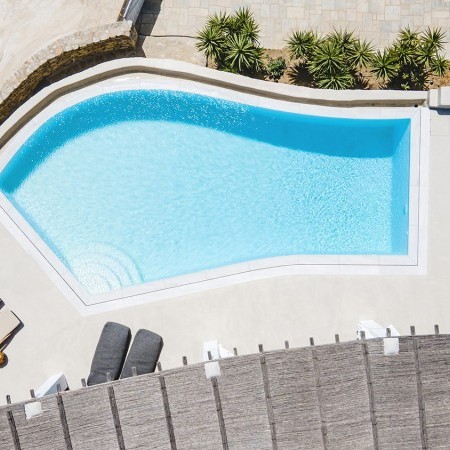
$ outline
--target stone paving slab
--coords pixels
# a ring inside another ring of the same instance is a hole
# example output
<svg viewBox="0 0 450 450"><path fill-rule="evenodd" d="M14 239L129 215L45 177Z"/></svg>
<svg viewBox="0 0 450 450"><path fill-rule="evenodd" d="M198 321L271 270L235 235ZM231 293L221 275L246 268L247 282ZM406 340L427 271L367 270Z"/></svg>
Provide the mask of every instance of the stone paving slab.
<svg viewBox="0 0 450 450"><path fill-rule="evenodd" d="M144 36L140 35L138 43L138 47L142 55L150 58L173 59L196 64L202 66L206 66L206 60L202 53L198 52L195 46L196 40L191 38L172 36L163 37L151 36Z"/></svg>
<svg viewBox="0 0 450 450"><path fill-rule="evenodd" d="M450 30L450 0L298 0L146 0L142 9L140 33L153 36L180 35L194 36L203 26L208 15L221 10L231 12L242 6L249 6L261 28L262 45L268 48L281 48L293 30L311 28L315 29L320 33L326 33L335 28L345 28L356 31L362 38L371 40L376 47L384 47L393 40L400 29L406 26L425 28L429 26L441 27L445 30ZM450 53L450 43L446 43L446 52Z"/></svg>

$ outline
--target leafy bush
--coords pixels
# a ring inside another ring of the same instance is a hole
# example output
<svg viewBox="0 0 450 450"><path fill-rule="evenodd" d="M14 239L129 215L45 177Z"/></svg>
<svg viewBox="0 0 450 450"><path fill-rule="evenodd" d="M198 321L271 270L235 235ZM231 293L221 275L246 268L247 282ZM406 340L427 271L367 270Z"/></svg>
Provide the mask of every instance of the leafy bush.
<svg viewBox="0 0 450 450"><path fill-rule="evenodd" d="M285 59L283 57L279 57L275 59L270 58L266 66L265 70L267 74L268 79L273 81L278 82L283 75L287 67Z"/></svg>
<svg viewBox="0 0 450 450"><path fill-rule="evenodd" d="M397 38L393 44L382 52L378 51L372 62L372 72L385 83L385 86L389 88L409 90L411 89L418 90L425 89L431 75L442 76L449 67L449 61L444 58L439 52L443 50L444 38L445 34L441 28L428 28L423 32L418 32L407 27L401 30Z"/></svg>
<svg viewBox="0 0 450 450"><path fill-rule="evenodd" d="M305 31L295 31L287 43L292 57L298 59L298 69L306 68L317 87L332 89L347 89L353 87L361 76L361 70L369 65L373 57L374 53L372 46L368 42L359 40L352 32L335 30L324 37L319 37L311 30Z"/></svg>
<svg viewBox="0 0 450 450"><path fill-rule="evenodd" d="M299 63L306 63L310 59L315 46L318 41L318 37L316 33L310 29L306 31L295 31L291 37L287 42L288 48L292 57L300 60Z"/></svg>
<svg viewBox="0 0 450 450"><path fill-rule="evenodd" d="M263 67L262 61L263 51L259 43L259 27L248 8L241 8L231 15L224 13L217 13L209 17L203 30L198 33L196 46L199 51L203 52L207 59L207 62L211 61L216 65L218 69L246 75L253 75L261 71Z"/></svg>
<svg viewBox="0 0 450 450"><path fill-rule="evenodd" d="M442 54L445 34L441 28L427 28L423 33L407 27L400 31L398 37L391 46L375 52L370 42L360 39L352 32L345 30L336 30L324 36L319 36L313 30L295 31L286 42L291 56L297 61L288 74L293 83L331 89L347 89L357 87L367 87L368 76L379 79L381 87L396 89L426 89L432 76L443 76L450 68L450 63ZM220 70L252 76L261 76L265 74L267 78L276 82L282 77L287 65L283 58L269 59L264 67L263 61L264 49L260 46L259 39L260 30L249 8L240 8L233 14L217 13L209 17L205 26L198 34L196 46L206 57L208 62L212 63Z"/></svg>

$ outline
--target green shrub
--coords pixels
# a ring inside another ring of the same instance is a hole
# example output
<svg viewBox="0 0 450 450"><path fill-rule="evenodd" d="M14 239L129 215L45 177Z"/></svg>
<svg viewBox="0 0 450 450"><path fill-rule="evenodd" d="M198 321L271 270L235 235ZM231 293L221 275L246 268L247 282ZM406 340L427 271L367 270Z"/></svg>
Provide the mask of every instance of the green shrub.
<svg viewBox="0 0 450 450"><path fill-rule="evenodd" d="M399 68L398 60L395 55L390 51L386 49L382 51L378 50L374 57L372 61L372 65L371 72L375 74L376 77L384 81L388 81L395 77L398 72Z"/></svg>
<svg viewBox="0 0 450 450"><path fill-rule="evenodd" d="M432 75L442 76L449 67L449 61L444 58L439 52L443 50L444 38L445 34L441 28L428 28L422 32L418 32L407 27L402 29L393 44L382 52L378 52L372 62L372 72L385 83L386 87L395 89L414 90L424 90Z"/></svg>
<svg viewBox="0 0 450 450"><path fill-rule="evenodd" d="M294 31L293 35L288 39L287 44L289 50L292 58L299 59L301 63L305 63L311 56L315 46L318 40L317 34L311 30L305 31Z"/></svg>
<svg viewBox="0 0 450 450"><path fill-rule="evenodd" d="M445 34L441 28L427 28L423 33L407 27L401 30L397 38L391 46L375 52L370 42L360 39L352 32L345 30L336 30L324 36L318 36L313 30L295 31L286 42L290 55L298 62L288 73L293 83L331 89L345 89L367 86L368 73L378 79L383 87L395 89L426 89L432 75L442 76L450 69L450 63L442 54ZM269 60L264 67L263 61L264 50L259 43L260 30L249 8L240 8L233 14L217 13L209 17L203 29L198 33L196 47L207 57L207 63L212 62L220 70L252 76L261 76L265 74L267 78L276 82L282 77L287 65L283 57Z"/></svg>
<svg viewBox="0 0 450 450"><path fill-rule="evenodd" d="M277 83L283 75L287 67L285 59L283 57L279 57L274 59L271 58L270 57L265 69L267 76L268 80L272 80Z"/></svg>
<svg viewBox="0 0 450 450"><path fill-rule="evenodd" d="M353 87L361 76L361 70L369 64L374 54L372 46L368 42L359 40L353 33L346 30L335 30L324 37L319 37L311 30L294 32L292 37L286 41L292 57L298 58L297 71L302 68L306 69L312 78L315 85L320 88L337 89L347 89Z"/></svg>
<svg viewBox="0 0 450 450"><path fill-rule="evenodd" d="M196 46L199 51L203 52L207 59L207 62L211 61L216 64L218 69L246 75L254 75L262 70L263 66L262 62L263 50L260 46L259 41L259 27L248 8L241 8L231 15L224 13L217 13L209 17L203 29L198 33Z"/></svg>

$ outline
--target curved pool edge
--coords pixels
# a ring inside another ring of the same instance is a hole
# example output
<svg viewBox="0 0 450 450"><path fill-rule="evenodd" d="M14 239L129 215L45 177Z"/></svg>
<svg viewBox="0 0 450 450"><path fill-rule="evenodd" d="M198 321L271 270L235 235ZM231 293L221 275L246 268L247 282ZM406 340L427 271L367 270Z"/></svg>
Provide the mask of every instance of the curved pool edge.
<svg viewBox="0 0 450 450"><path fill-rule="evenodd" d="M99 295L90 295L66 268L2 194L0 200L0 221L11 232L76 309L82 315L99 313L105 311L193 293L206 290L270 277L296 275L418 275L427 274L427 238L428 164L430 119L428 108L402 108L410 110L414 118L415 135L418 140L414 146L416 157L411 165L410 190L410 251L408 256L328 255L301 255L263 259L218 268L139 285ZM116 88L122 88L128 84L137 88L135 78L122 80ZM343 111L356 115L359 108L349 108L333 113L338 114ZM86 91L92 92L98 88L90 83L86 86ZM241 92L238 96L244 98L251 97L253 93L245 94ZM63 98L58 100L63 108L68 102ZM397 108L392 108L388 115L396 114ZM269 100L268 96L263 96L261 103ZM323 105L314 109L328 110ZM220 92L221 88L213 89L208 85L210 90ZM34 116L38 115L41 110L34 110ZM291 102L301 107L300 101ZM172 72L167 78L173 81ZM47 98L48 104L52 104L53 100ZM279 102L272 98L271 104ZM413 197L418 201L411 203ZM234 92L228 88L228 94ZM137 85L142 88L142 82ZM28 105L32 111L32 105Z"/></svg>
<svg viewBox="0 0 450 450"><path fill-rule="evenodd" d="M6 211L4 195L0 193L0 223L9 231L80 314L84 316L161 300L184 296L208 290L275 277L285 277L299 275L346 276L374 275L378 276L389 275L426 275L427 271L426 215L420 219L411 241L415 248L414 254L403 256L353 255L296 255L261 259L217 268L142 284L100 294L91 295L64 265L32 228L12 206ZM427 188L422 195L426 201ZM419 228L422 232L419 240ZM425 206L422 211L426 213Z"/></svg>
<svg viewBox="0 0 450 450"><path fill-rule="evenodd" d="M347 90L341 91L311 88L270 82L215 70L180 61L165 59L153 59L141 57L118 59L103 63L54 83L40 91L18 108L0 127L0 149L24 125L55 100L67 93L119 75L133 74L137 72L176 78L184 80L200 82L208 85L231 89L241 92L279 100L305 104L346 107L359 106L401 106L426 105L428 98L428 93L424 91L364 90Z"/></svg>

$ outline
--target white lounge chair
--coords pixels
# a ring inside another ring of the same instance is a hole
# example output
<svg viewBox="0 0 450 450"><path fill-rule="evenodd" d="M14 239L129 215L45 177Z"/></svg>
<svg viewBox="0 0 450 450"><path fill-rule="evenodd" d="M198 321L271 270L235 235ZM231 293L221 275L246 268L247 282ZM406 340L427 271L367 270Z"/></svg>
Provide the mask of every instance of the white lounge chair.
<svg viewBox="0 0 450 450"><path fill-rule="evenodd" d="M22 323L13 312L6 308L2 308L0 311L0 352L3 346L7 340L12 334L17 327Z"/></svg>

